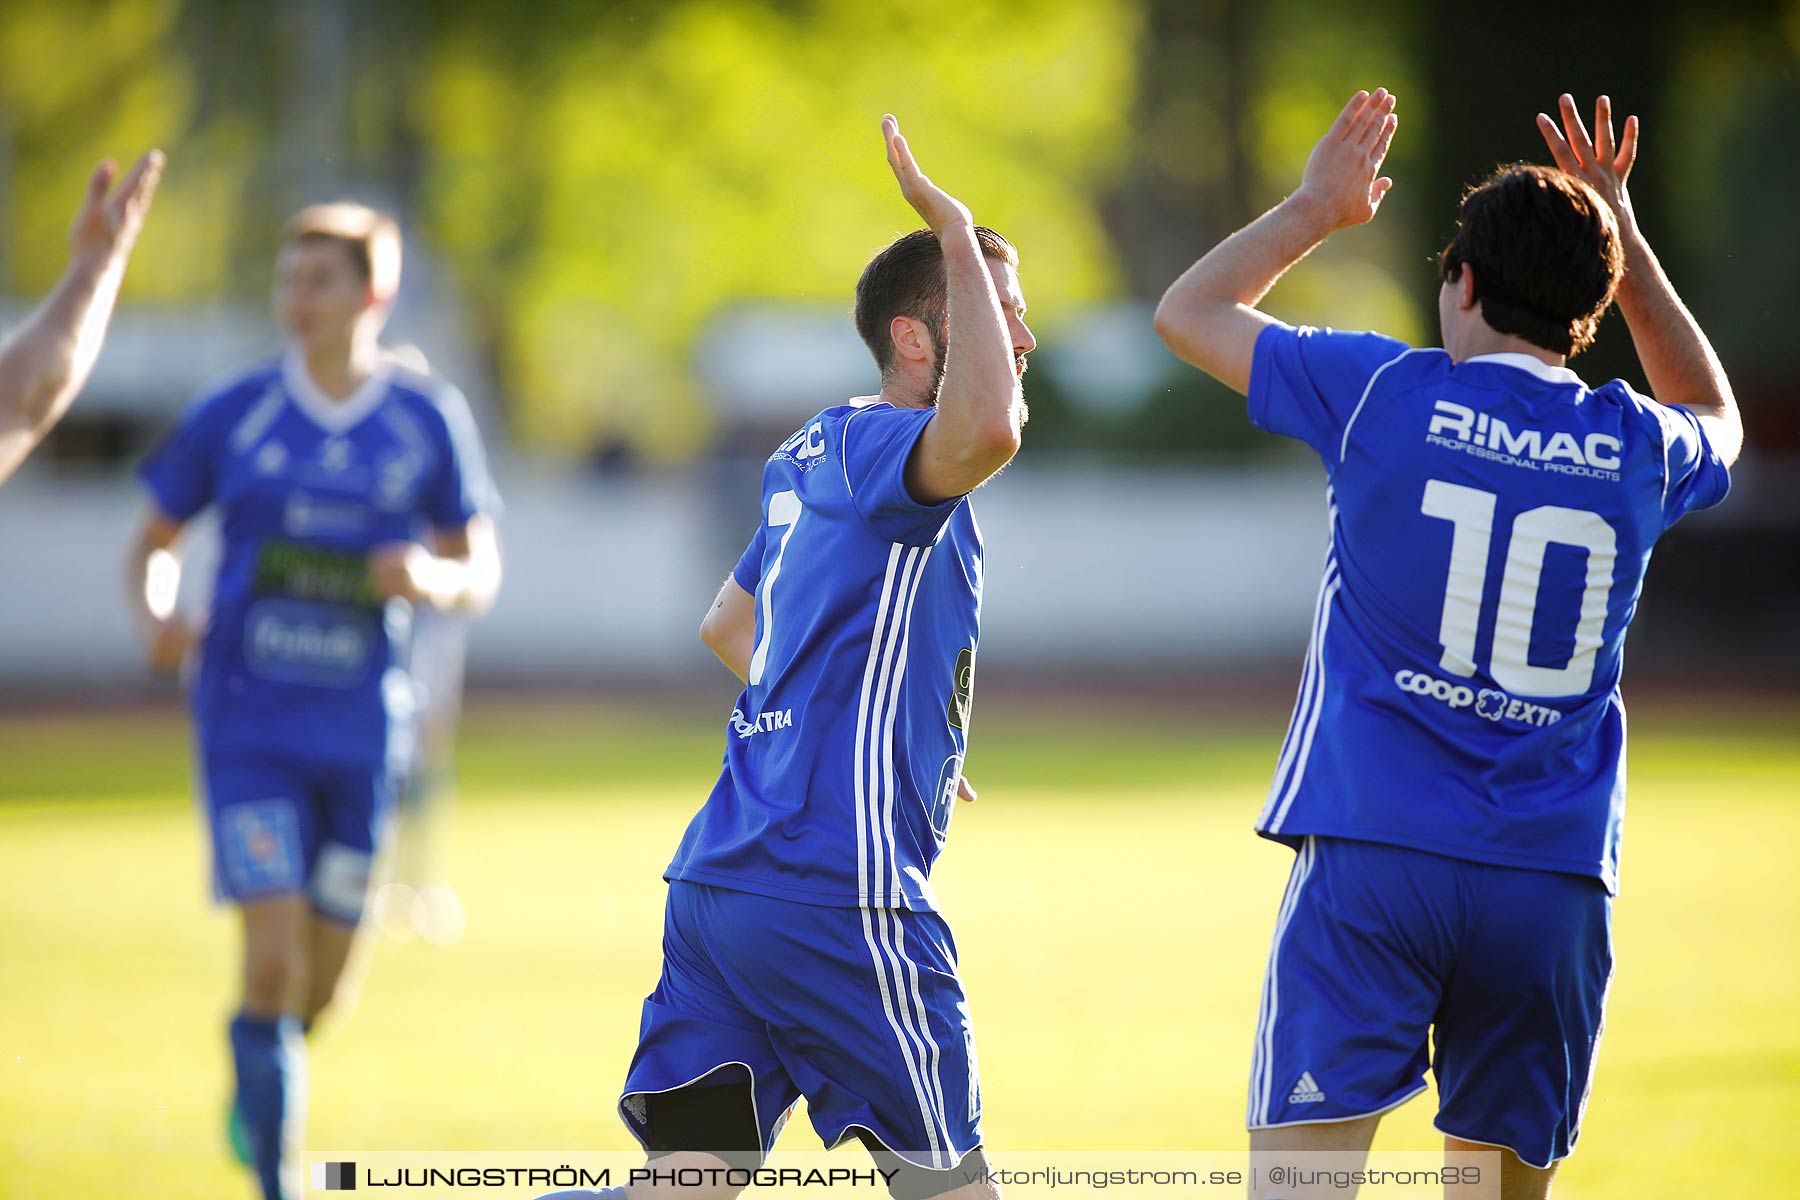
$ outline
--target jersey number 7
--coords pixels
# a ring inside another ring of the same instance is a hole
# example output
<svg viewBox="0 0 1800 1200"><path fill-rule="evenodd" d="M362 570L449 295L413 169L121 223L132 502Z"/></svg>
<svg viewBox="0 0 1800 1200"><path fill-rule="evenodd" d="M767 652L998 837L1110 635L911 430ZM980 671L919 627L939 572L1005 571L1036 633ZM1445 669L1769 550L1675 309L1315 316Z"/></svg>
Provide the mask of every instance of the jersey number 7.
<svg viewBox="0 0 1800 1200"><path fill-rule="evenodd" d="M1493 680L1507 691L1526 696L1550 698L1582 694L1592 686L1616 560L1616 531L1601 517L1592 511L1543 505L1521 513L1514 519L1503 573L1489 668ZM1454 529L1439 636L1442 648L1441 669L1460 678L1474 675L1477 631L1488 581L1487 569L1497 498L1495 493L1434 479L1426 483L1421 509L1424 516L1450 521ZM1571 656L1563 667L1532 665L1528 659L1545 555L1551 542L1587 550L1586 576Z"/></svg>
<svg viewBox="0 0 1800 1200"><path fill-rule="evenodd" d="M748 684L758 685L765 674L773 620L773 588L780 573L786 548L796 529L804 508L795 490L785 490L769 496L767 524L770 529L785 528L787 532L781 537L774 560L759 586L762 614L762 635L755 645L748 669Z"/></svg>

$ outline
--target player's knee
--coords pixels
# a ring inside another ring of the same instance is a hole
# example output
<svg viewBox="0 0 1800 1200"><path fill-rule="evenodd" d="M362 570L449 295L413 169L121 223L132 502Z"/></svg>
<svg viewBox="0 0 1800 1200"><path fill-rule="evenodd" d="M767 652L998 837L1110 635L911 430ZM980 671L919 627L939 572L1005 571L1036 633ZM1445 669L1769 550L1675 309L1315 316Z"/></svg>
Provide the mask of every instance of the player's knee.
<svg viewBox="0 0 1800 1200"><path fill-rule="evenodd" d="M285 1011L290 1007L290 1000L304 975L304 966L295 948L284 940L272 939L252 940L246 948L244 972L244 1000L247 1007L256 1011L274 1013Z"/></svg>
<svg viewBox="0 0 1800 1200"><path fill-rule="evenodd" d="M314 980L307 991L306 999L298 1014L304 1027L309 1031L323 1016L330 1007L337 993L337 980L326 981Z"/></svg>

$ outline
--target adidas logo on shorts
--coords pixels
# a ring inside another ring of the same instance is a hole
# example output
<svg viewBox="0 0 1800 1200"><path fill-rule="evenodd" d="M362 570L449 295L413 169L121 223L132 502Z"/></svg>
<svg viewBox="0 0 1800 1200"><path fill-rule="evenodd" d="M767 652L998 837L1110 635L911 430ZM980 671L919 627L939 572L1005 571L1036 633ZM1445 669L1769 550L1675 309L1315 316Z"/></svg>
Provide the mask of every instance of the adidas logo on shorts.
<svg viewBox="0 0 1800 1200"><path fill-rule="evenodd" d="M1290 1094L1289 1104L1299 1104L1323 1102L1326 1098L1309 1071L1303 1073Z"/></svg>

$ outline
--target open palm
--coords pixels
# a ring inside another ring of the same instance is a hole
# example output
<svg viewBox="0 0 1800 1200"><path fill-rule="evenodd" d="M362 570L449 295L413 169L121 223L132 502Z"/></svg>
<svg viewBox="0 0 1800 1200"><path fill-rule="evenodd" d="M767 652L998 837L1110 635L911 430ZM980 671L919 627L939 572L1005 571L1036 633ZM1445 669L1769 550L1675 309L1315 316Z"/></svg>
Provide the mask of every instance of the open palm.
<svg viewBox="0 0 1800 1200"><path fill-rule="evenodd" d="M1393 182L1379 173L1397 126L1396 97L1381 87L1372 93L1357 91L1310 154L1299 191L1320 205L1334 229L1365 223L1374 217Z"/></svg>
<svg viewBox="0 0 1800 1200"><path fill-rule="evenodd" d="M905 137L899 133L897 119L891 114L883 116L882 127L889 164L895 175L904 197L935 234L958 224L973 225L972 216L968 208L935 184L920 171Z"/></svg>
<svg viewBox="0 0 1800 1200"><path fill-rule="evenodd" d="M116 190L110 190L118 169L111 160L99 164L90 178L83 204L73 221L70 232L71 255L75 259L124 257L130 254L147 214L164 165L164 157L160 151L151 150L141 157Z"/></svg>
<svg viewBox="0 0 1800 1200"><path fill-rule="evenodd" d="M1547 114L1539 113L1536 122L1558 168L1587 182L1608 204L1623 227L1635 220L1626 184L1637 154L1639 138L1639 120L1635 115L1626 117L1622 138L1615 143L1610 98L1603 95L1596 100L1594 135L1590 138L1571 95L1565 93L1558 99L1562 128Z"/></svg>

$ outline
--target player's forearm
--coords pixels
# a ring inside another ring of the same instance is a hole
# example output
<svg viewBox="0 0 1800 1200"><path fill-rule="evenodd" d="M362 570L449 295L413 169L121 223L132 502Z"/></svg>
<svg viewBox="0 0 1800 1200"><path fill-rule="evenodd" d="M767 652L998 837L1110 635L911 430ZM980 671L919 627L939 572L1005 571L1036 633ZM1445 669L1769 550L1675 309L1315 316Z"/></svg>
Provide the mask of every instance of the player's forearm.
<svg viewBox="0 0 1800 1200"><path fill-rule="evenodd" d="M123 259L88 257L73 262L53 292L0 350L0 480L5 478L66 411L89 374L96 359L124 272Z"/></svg>
<svg viewBox="0 0 1800 1200"><path fill-rule="evenodd" d="M1247 392L1256 334L1272 320L1255 309L1279 279L1326 238L1333 228L1326 213L1302 193L1296 193L1214 247L1171 285L1154 315L1157 332L1174 353L1241 393Z"/></svg>
<svg viewBox="0 0 1800 1200"><path fill-rule="evenodd" d="M1708 437L1727 466L1736 460L1742 445L1742 422L1728 378L1708 339L1679 297L1643 235L1633 226L1622 231L1626 270L1618 294L1618 304L1626 320L1653 396L1662 403L1682 406L1709 420Z"/></svg>
<svg viewBox="0 0 1800 1200"><path fill-rule="evenodd" d="M936 420L944 423L945 444L962 448L971 462L987 467L986 475L998 470L1017 452L1021 427L1021 393L1007 323L973 228L961 224L940 234L945 264L947 301L945 372L939 394Z"/></svg>
<svg viewBox="0 0 1800 1200"><path fill-rule="evenodd" d="M706 641L707 646L728 670L741 682L748 683L749 666L754 650L754 633L750 632L736 633L716 641Z"/></svg>

